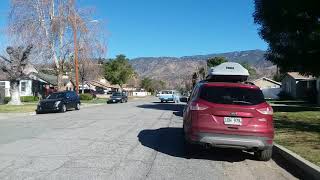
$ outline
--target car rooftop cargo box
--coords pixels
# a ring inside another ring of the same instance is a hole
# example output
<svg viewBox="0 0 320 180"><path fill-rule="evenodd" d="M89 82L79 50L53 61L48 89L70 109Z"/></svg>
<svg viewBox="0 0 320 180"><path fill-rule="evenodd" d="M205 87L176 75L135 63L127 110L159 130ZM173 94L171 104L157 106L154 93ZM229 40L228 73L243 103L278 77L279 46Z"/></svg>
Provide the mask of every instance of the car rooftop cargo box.
<svg viewBox="0 0 320 180"><path fill-rule="evenodd" d="M241 64L233 62L225 62L227 63L223 63L215 67L210 68L208 74L206 81L217 82L243 82L247 81L249 74L248 70L241 65Z"/></svg>

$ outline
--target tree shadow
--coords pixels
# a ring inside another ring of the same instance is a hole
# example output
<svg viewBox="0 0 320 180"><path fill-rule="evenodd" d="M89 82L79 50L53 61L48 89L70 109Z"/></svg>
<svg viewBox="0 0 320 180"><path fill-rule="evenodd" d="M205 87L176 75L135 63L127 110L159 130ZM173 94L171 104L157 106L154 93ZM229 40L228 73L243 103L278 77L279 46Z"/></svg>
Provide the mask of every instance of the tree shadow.
<svg viewBox="0 0 320 180"><path fill-rule="evenodd" d="M185 104L166 103L154 102L151 104L146 104L137 106L137 107L142 108L149 109L162 110L169 111L173 111L173 114L177 116L182 117L183 115L183 110L185 106Z"/></svg>
<svg viewBox="0 0 320 180"><path fill-rule="evenodd" d="M301 106L303 105L299 106L293 105L295 106L289 105L273 105L272 107L275 113L276 112L293 112L310 111L320 111L320 107L312 106L306 106L308 105Z"/></svg>
<svg viewBox="0 0 320 180"><path fill-rule="evenodd" d="M275 119L274 122L275 127L280 130L281 129L285 129L288 131L300 131L311 132L315 132L320 133L320 122L316 122L314 123L299 121L295 121L284 119Z"/></svg>
<svg viewBox="0 0 320 180"><path fill-rule="evenodd" d="M289 100L287 101L272 101L271 100L272 104L276 104L289 105L307 105L311 106L314 104L310 104L310 103L306 101L302 101L296 100L297 101Z"/></svg>
<svg viewBox="0 0 320 180"><path fill-rule="evenodd" d="M216 148L212 148L208 149L199 147L197 152L190 156L186 151L184 147L184 141L183 132L182 128L178 128L168 127L169 128L149 129L143 130L138 134L138 138L141 144L158 152L163 153L167 155L180 158L195 159L210 160L214 161L231 162L229 163L237 162L241 162L247 160L255 160L253 154L240 150L234 149ZM295 177L299 178L303 177L303 172L296 166L288 163L280 154L274 153L272 158L275 162L277 164Z"/></svg>
<svg viewBox="0 0 320 180"><path fill-rule="evenodd" d="M184 140L182 128L161 128L159 129L151 129L143 130L139 133L138 137L141 144L154 150L174 157L198 159L212 160L217 161L234 162L238 162L243 161L247 159L253 159L253 155L249 153L240 150L234 149L229 149L213 148L207 149L199 147L197 152L192 155L188 155L185 150L184 145Z"/></svg>
<svg viewBox="0 0 320 180"><path fill-rule="evenodd" d="M277 153L273 153L272 159L273 159L276 164L285 170L298 179L312 179L305 174L301 168L300 168L295 164L291 163L287 160L281 155Z"/></svg>

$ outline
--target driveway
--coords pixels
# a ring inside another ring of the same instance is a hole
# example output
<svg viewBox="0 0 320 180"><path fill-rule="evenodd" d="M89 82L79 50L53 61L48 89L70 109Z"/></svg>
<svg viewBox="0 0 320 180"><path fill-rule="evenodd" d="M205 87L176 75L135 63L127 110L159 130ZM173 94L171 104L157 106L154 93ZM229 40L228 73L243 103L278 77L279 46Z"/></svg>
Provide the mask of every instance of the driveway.
<svg viewBox="0 0 320 180"><path fill-rule="evenodd" d="M286 166L279 161L260 162L254 160L252 154L234 150L219 149L206 151L203 150L193 157L187 157L183 149L182 124L182 114L183 104L166 104L156 103L154 98L135 100L125 104L114 104L91 107L76 111L70 111L66 113L49 114L11 118L11 119L0 120L0 179L97 179L210 179L296 179L284 167Z"/></svg>

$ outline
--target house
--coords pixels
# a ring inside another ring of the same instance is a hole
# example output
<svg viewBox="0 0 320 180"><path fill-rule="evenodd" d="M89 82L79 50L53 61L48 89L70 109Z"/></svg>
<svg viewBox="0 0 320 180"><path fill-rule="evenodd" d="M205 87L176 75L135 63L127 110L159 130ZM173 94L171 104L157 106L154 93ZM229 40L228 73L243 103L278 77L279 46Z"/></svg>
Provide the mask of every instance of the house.
<svg viewBox="0 0 320 180"><path fill-rule="evenodd" d="M27 76L23 77L18 81L20 81L19 85L20 95L23 96L31 96L33 95L32 90L32 80ZM1 71L0 76L0 85L1 97L9 97L10 95L10 81L8 81L9 78L7 74ZM31 64L27 64L23 71L25 74L38 73L38 72Z"/></svg>
<svg viewBox="0 0 320 180"><path fill-rule="evenodd" d="M119 91L120 87L119 85L114 85L110 84L107 80L103 79L99 79L101 80L96 80L88 81L85 83L84 88L87 88L98 92L102 92L100 93L103 94L110 91Z"/></svg>
<svg viewBox="0 0 320 180"><path fill-rule="evenodd" d="M277 88L281 88L281 83L265 77L261 77L263 78L260 78L256 80L253 81L253 83L261 89L266 89Z"/></svg>
<svg viewBox="0 0 320 180"><path fill-rule="evenodd" d="M46 74L39 72L32 72L27 75L23 77L19 80L20 82L19 86L20 96L40 96L44 98L56 89L58 84L57 81L57 76L53 75ZM5 97L10 97L10 82L9 82L7 77L5 76L1 76L0 81L0 90L1 90L5 92L3 93ZM67 90L73 90L74 88L74 84L68 77L64 77L63 79L64 89Z"/></svg>
<svg viewBox="0 0 320 180"><path fill-rule="evenodd" d="M314 94L315 96L316 92L316 78L312 76L306 76L302 75L297 72L287 72L282 82L282 91L286 92L289 95L296 99L306 99L313 95Z"/></svg>
<svg viewBox="0 0 320 180"><path fill-rule="evenodd" d="M253 81L252 83L253 83L261 89L265 97L265 98L270 99L277 99L279 98L278 95L281 91L281 83L265 77L263 77Z"/></svg>

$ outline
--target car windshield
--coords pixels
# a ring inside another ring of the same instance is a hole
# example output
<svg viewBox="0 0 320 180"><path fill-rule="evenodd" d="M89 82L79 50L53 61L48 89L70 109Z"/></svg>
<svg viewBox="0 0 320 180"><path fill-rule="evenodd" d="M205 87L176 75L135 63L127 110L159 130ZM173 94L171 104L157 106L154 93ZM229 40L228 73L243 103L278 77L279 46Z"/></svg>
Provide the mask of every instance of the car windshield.
<svg viewBox="0 0 320 180"><path fill-rule="evenodd" d="M162 91L162 94L172 94L172 91Z"/></svg>
<svg viewBox="0 0 320 180"><path fill-rule="evenodd" d="M200 98L207 101L214 103L225 104L249 105L256 105L265 102L265 100L262 91L258 89L254 89L235 87L203 87L200 94Z"/></svg>
<svg viewBox="0 0 320 180"><path fill-rule="evenodd" d="M122 96L122 93L115 93L111 96Z"/></svg>
<svg viewBox="0 0 320 180"><path fill-rule="evenodd" d="M49 99L57 99L64 98L65 97L65 93L54 93L50 95L46 98Z"/></svg>

